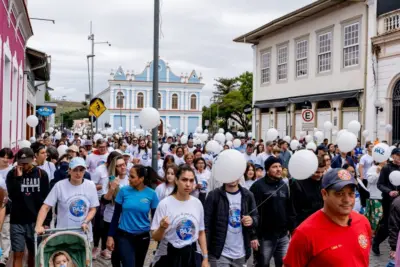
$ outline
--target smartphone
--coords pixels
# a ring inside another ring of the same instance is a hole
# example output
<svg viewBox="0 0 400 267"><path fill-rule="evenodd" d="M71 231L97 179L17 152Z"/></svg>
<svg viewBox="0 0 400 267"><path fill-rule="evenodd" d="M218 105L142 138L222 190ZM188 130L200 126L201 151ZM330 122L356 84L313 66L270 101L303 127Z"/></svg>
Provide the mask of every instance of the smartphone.
<svg viewBox="0 0 400 267"><path fill-rule="evenodd" d="M109 182L113 182L111 181L115 180L116 177L114 176L110 176L109 178Z"/></svg>

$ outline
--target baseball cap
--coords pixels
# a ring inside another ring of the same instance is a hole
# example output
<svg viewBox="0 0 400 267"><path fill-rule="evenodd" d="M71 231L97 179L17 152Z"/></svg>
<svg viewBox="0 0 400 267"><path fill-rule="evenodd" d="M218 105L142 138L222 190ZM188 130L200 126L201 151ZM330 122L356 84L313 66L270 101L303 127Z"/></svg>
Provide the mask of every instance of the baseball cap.
<svg viewBox="0 0 400 267"><path fill-rule="evenodd" d="M70 169L74 169L79 166L86 168L86 164L84 159L80 157L76 157L74 158L70 161L69 166Z"/></svg>
<svg viewBox="0 0 400 267"><path fill-rule="evenodd" d="M16 159L18 163L18 164L25 163L32 163L34 158L34 153L32 149L30 148L23 148L19 150L16 155Z"/></svg>
<svg viewBox="0 0 400 267"><path fill-rule="evenodd" d="M256 170L260 169L263 170L265 169L261 166L262 165L256 164L255 165Z"/></svg>
<svg viewBox="0 0 400 267"><path fill-rule="evenodd" d="M391 153L391 155L400 154L400 148L394 148Z"/></svg>
<svg viewBox="0 0 400 267"><path fill-rule="evenodd" d="M68 147L67 151L79 152L79 150L78 146L74 145L72 145Z"/></svg>
<svg viewBox="0 0 400 267"><path fill-rule="evenodd" d="M321 184L323 189L332 189L336 191L339 191L344 187L348 185L352 185L356 186L358 184L357 183L354 177L347 170L340 168L330 169L323 177L322 180L322 184Z"/></svg>
<svg viewBox="0 0 400 267"><path fill-rule="evenodd" d="M130 158L131 154L129 152L125 152L121 155L125 156L129 156Z"/></svg>

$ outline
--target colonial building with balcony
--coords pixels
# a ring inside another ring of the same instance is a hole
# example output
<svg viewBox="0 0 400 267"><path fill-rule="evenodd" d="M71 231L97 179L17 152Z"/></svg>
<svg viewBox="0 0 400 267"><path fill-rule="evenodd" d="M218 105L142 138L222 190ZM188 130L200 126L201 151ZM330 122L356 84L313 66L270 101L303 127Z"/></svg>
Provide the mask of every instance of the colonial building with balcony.
<svg viewBox="0 0 400 267"><path fill-rule="evenodd" d="M102 91L96 96L103 100L107 109L99 118L98 127L104 129L107 122L115 130L119 130L121 126L124 131L132 132L136 129L141 128L139 118L139 113L143 108L153 106L153 93L152 89L153 81L153 62L148 62L141 73L136 74L132 71L124 71L120 66L116 72L111 71L109 83L109 87ZM160 59L158 64L159 80L159 90L157 103L161 118L159 129L160 135L164 134L168 125L178 133L184 132L185 134L194 133L196 128L202 124L201 94L203 86L201 74L199 75L194 70L188 74L182 74L179 76L173 73L170 67L166 61Z"/></svg>
<svg viewBox="0 0 400 267"><path fill-rule="evenodd" d="M301 110L307 107L313 109L315 114L315 128L324 131L324 121L332 121L335 130L345 129L351 120L359 120L363 126L365 120L363 108L366 96L365 92L366 82L365 76L368 35L368 6L362 1L330 0L319 0L281 17L235 39L234 42L252 44L253 52L253 99L254 109L252 126L253 136L265 139L267 130L272 127L277 129L280 137L289 136L298 136L302 130ZM329 140L334 141L335 137L330 131L324 133Z"/></svg>
<svg viewBox="0 0 400 267"><path fill-rule="evenodd" d="M369 33L370 41L368 45L368 67L367 78L368 82L367 87L368 93L366 101L366 127L373 135L381 140L388 140L394 142L400 142L400 1L386 0L367 0L369 10ZM385 129L386 124L391 124L394 129L390 132Z"/></svg>

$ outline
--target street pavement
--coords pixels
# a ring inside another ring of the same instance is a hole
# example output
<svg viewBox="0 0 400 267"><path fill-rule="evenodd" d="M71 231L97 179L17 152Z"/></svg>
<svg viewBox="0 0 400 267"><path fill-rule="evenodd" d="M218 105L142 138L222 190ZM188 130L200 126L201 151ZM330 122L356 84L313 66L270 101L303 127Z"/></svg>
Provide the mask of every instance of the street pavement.
<svg viewBox="0 0 400 267"><path fill-rule="evenodd" d="M389 247L386 239L381 245L380 247L382 255L378 257L379 256L373 256L371 252L370 261L370 267L384 267L388 264ZM146 260L144 267L149 267L150 265L153 253L156 247L156 243L155 242L151 242ZM102 259L103 258L99 257L98 260L95 260L93 266L96 267L111 267L111 265L110 261ZM247 266L252 267L252 259L249 259ZM272 267L276 266L273 264L271 264L271 267Z"/></svg>

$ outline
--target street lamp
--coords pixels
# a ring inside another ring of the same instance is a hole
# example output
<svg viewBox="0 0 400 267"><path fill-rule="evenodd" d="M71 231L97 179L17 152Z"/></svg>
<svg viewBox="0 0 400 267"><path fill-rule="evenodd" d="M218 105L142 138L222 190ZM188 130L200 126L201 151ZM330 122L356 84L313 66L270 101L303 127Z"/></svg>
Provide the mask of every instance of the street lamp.
<svg viewBox="0 0 400 267"><path fill-rule="evenodd" d="M376 118L375 133L375 137L377 140L378 136L378 119L379 111L382 112L383 112L382 102L378 99L377 98L374 102L374 104L376 111L376 116L375 120Z"/></svg>

